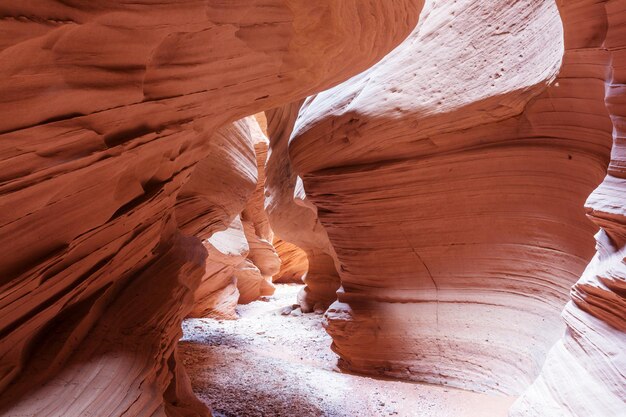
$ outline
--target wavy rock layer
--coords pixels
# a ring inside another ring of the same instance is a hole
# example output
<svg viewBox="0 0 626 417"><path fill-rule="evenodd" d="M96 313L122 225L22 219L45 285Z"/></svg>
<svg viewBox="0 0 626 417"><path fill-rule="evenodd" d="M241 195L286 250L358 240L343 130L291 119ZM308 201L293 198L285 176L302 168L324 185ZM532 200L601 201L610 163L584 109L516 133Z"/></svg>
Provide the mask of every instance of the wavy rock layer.
<svg viewBox="0 0 626 417"><path fill-rule="evenodd" d="M195 292L195 303L190 317L236 318L235 306L239 303L248 303L264 295L271 295L274 289L269 280L280 268L280 259L271 242L273 234L263 208L264 167L267 154L267 140L255 118L249 117L236 123L229 129L224 129L224 134L219 133L210 161L200 163L181 192L181 196L201 181L212 190L205 195L212 199L210 207L219 207L222 201L228 203L228 213L240 212L225 231L215 233L203 242L208 254L205 273L201 283Z"/></svg>
<svg viewBox="0 0 626 417"><path fill-rule="evenodd" d="M263 295L271 295L274 291L271 281L273 276L279 272L281 264L280 259L272 243L274 235L264 208L265 163L267 158L268 140L259 128L259 124L255 123L256 131L254 136L255 140L254 146L258 173L258 179L256 187L241 216L245 234L250 248L248 258L259 270L262 282L258 283L259 292L246 295L240 288L241 296L240 302L249 302Z"/></svg>
<svg viewBox="0 0 626 417"><path fill-rule="evenodd" d="M551 350L539 377L513 406L511 416L573 417L596 416L618 417L624 415L626 394L626 321L626 64L626 1L620 0L597 3L589 1L563 5L564 18L585 15L589 21L595 22L594 28L581 33L579 25L572 25L565 37L587 48L599 48L595 53L604 57L609 70L602 73L606 76L606 104L613 123L613 147L607 176L586 202L587 214L601 229L596 236L597 253L571 291L571 300L562 312L567 326L566 332Z"/></svg>
<svg viewBox="0 0 626 417"><path fill-rule="evenodd" d="M275 236L273 243L281 261L281 267L278 273L273 276L272 282L277 283L303 283L303 278L308 270L308 261L306 252L297 246L281 239Z"/></svg>
<svg viewBox="0 0 626 417"><path fill-rule="evenodd" d="M538 375L547 353L564 330L560 315L569 291L592 256L595 226L586 219L582 203L603 178L609 158L612 125L604 103L604 80L608 55L601 47L601 21L579 7L595 2L562 1L566 36L556 4L550 1L428 1L414 34L375 67L304 103L288 148L293 167L300 175L339 260L342 289L326 314L328 330L345 369L456 386L475 390L519 395Z"/></svg>
<svg viewBox="0 0 626 417"><path fill-rule="evenodd" d="M195 291L205 272L207 250L200 241L228 227L234 214L229 205L239 205L238 188L215 207L204 180L186 194L180 192L202 160L211 156L211 138L219 127L245 116L297 100L342 81L376 62L410 32L418 17L417 0L365 1L232 0L190 0L185 2L44 0L35 2L6 2L0 8L0 250L5 254L0 263L0 413L10 415L186 416L209 414L193 397L175 354L181 320L191 311Z"/></svg>
<svg viewBox="0 0 626 417"><path fill-rule="evenodd" d="M200 284L194 293L194 306L188 317L200 318L207 317L221 319L237 319L236 309L240 294L237 286L238 280L237 273L244 269L246 265L246 257L249 249L241 225L239 217L237 217L226 231L217 232L203 244L207 251L207 257L204 274Z"/></svg>
<svg viewBox="0 0 626 417"><path fill-rule="evenodd" d="M205 271L200 284L194 294L194 306L189 315L195 317L236 318L235 308L240 295L237 284L245 281L251 275L251 279L262 279L257 268L248 261L249 246L238 214L243 210L255 189L258 177L254 148L254 136L257 135L256 121L250 117L236 122L218 131L211 139L212 148L209 156L197 164L190 179L183 187L179 194L176 214L180 225L184 213L197 214L203 212L197 206L208 208L212 213L221 206L224 213L235 217L226 230L215 233L202 242L207 251ZM208 219L206 215L193 218L197 230L211 225L205 223ZM198 195L203 197L199 202ZM204 237L196 232L197 236Z"/></svg>
<svg viewBox="0 0 626 417"><path fill-rule="evenodd" d="M266 112L268 123L268 133L270 140L270 151L267 162L267 179L265 185L266 192L265 209L270 219L273 230L283 239L296 245L306 253L308 266L304 281L306 285L298 295L298 301L303 312L310 312L316 309L326 309L336 298L336 292L340 285L335 263L335 256L325 231L318 219L316 207L306 201L306 196L297 175L292 170L288 152L288 142L302 102L298 102Z"/></svg>

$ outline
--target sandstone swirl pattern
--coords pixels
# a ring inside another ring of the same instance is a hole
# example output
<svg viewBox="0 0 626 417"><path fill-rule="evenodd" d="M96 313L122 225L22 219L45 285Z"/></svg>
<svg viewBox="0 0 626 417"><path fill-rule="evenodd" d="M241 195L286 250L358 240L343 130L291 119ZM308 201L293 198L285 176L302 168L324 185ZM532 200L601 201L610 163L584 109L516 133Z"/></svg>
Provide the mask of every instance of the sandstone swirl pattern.
<svg viewBox="0 0 626 417"><path fill-rule="evenodd" d="M288 148L294 170L300 175L338 257L342 287L327 314L327 327L344 368L490 392L520 394L537 378L548 351L565 330L560 315L574 284L593 255L594 224L585 218L584 201L605 175L611 147L612 124L605 103L605 79L611 55L603 48L603 2L581 1L525 1L428 1L413 34L379 64L346 82L304 102ZM601 238L601 258L622 259L623 231L616 226L623 209L623 189L616 187L618 174L606 185L604 209L592 205L597 223L612 230L615 248ZM616 263L601 281L613 294L579 282L572 296L589 307L597 299L623 307L623 264ZM600 380L615 384L620 366L608 366L615 375L603 375L611 354L595 355ZM623 339L622 333L598 328L605 337ZM526 400L541 409L542 402L537 394ZM617 345L598 340L599 351ZM606 3L620 11L624 1ZM621 169L619 152L612 171ZM527 403L519 407L521 415L532 407ZM624 140L618 132L616 148Z"/></svg>
<svg viewBox="0 0 626 417"><path fill-rule="evenodd" d="M256 187L241 214L241 218L245 237L248 243L249 249L247 256L248 263L259 271L255 276L246 275L247 279L238 278L239 298L239 303L248 303L262 296L272 295L275 287L271 284L272 276L279 272L281 263L280 259L272 244L274 234L270 227L268 218L264 210L265 163L267 158L268 140L260 129L258 123L255 122L254 146L258 176Z"/></svg>
<svg viewBox="0 0 626 417"><path fill-rule="evenodd" d="M302 249L295 245L283 240L276 236L274 238L273 245L281 261L281 267L279 271L271 280L275 283L302 283L304 277L308 270L308 261L306 253Z"/></svg>
<svg viewBox="0 0 626 417"><path fill-rule="evenodd" d="M267 112L268 132L270 140L270 150L267 162L266 198L265 207L273 229L277 234L306 252L308 266L304 280L306 284L297 297L302 311L310 312L316 309L325 310L336 298L336 292L340 285L335 260L335 255L326 232L318 220L316 207L309 202L302 187L302 182L292 168L288 152L288 143L302 102L296 102Z"/></svg>
<svg viewBox="0 0 626 417"><path fill-rule="evenodd" d="M368 68L401 41L415 25L421 6L420 0L366 1L243 0L129 1L42 0L35 2L3 2L0 9L0 248L3 255L0 264L0 414L31 416L43 415L154 416L208 415L208 411L191 395L187 379L176 358L176 342L180 334L180 322L192 309L194 292L204 275L207 251L201 241L231 224L240 195L238 174L223 178L232 194L214 205L202 181L182 196L181 190L204 159L211 158L211 142L217 129L240 118L312 95ZM254 160L232 155L240 165L254 169Z"/></svg>
<svg viewBox="0 0 626 417"><path fill-rule="evenodd" d="M202 209L208 209L212 215L219 209L233 216L233 212L246 215L245 226L239 214L232 220L227 229L214 233L202 242L207 251L206 268L199 286L195 291L193 308L189 316L198 317L236 318L235 308L238 302L249 302L262 295L266 295L274 291L255 263L270 274L279 267L277 255L257 233L270 233L268 226L262 227L267 221L261 213L263 209L262 194L262 170L257 171L260 157L264 165L265 152L255 158L255 148L266 140L255 119L248 117L219 130L211 139L212 148L207 158L198 163L190 178L179 193L176 213L179 224L185 224L186 217L192 217L198 229L215 226L205 222L210 219ZM191 233L201 238L207 236L191 229ZM256 251L251 257L253 243Z"/></svg>
<svg viewBox="0 0 626 417"><path fill-rule="evenodd" d="M626 160L626 0L602 2L567 2L563 8L564 21L580 22L583 15L588 26L582 31L580 25L572 25L567 35L576 46L590 48L581 50L580 54L588 54L604 66L600 75L606 77L605 102L613 124L613 145L608 172L602 183L593 192L585 204L589 218L601 228L596 237L596 254L571 292L571 298L562 313L568 329L550 352L539 377L514 405L510 413L511 417L540 416L550 417L619 416L624 414L626 394Z"/></svg>

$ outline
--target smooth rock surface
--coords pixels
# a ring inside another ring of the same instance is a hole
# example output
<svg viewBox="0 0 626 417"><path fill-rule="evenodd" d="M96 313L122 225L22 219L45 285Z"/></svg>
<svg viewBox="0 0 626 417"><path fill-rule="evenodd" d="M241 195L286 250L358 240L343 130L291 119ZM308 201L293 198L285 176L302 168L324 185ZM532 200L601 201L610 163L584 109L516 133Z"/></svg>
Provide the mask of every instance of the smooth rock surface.
<svg viewBox="0 0 626 417"><path fill-rule="evenodd" d="M211 139L219 128L245 116L288 103L330 87L371 66L406 37L417 21L421 0L365 1L238 0L140 1L106 0L97 2L44 0L2 3L0 10L0 250L4 255L0 261L0 414L15 416L182 416L210 414L193 396L176 352L181 320L192 310L195 290L205 274L207 251L201 241L231 224L230 196L213 205L204 184L184 196L178 195L199 164L211 154ZM242 190L231 188L235 206Z"/></svg>
<svg viewBox="0 0 626 417"><path fill-rule="evenodd" d="M275 235L273 243L281 261L281 267L278 273L273 276L272 281L275 283L302 283L304 277L308 270L308 261L306 252L297 246L281 239Z"/></svg>
<svg viewBox="0 0 626 417"><path fill-rule="evenodd" d="M595 2L573 1L534 1L427 1L416 30L401 46L372 68L342 84L308 99L301 108L288 148L293 170L302 177L308 199L313 203L337 256L342 287L337 300L326 313L327 327L344 369L511 395L521 394L538 375L548 352L564 330L560 312L569 298L569 290L593 255L593 235L598 228L585 218L584 201L605 175L611 147L612 124L604 102L608 54L602 47L601 18L580 8Z"/></svg>
<svg viewBox="0 0 626 417"><path fill-rule="evenodd" d="M252 381L240 364L263 363L274 384L287 375L283 359L293 362L319 328L319 316L302 312L326 312L325 324L344 370L440 384L435 387L385 381L384 386L420 398L403 409L371 401L374 380L296 366L297 393L359 398L342 409L333 402L328 412L356 415L406 411L406 415L488 410L486 399L499 398L495 412L501 413L513 397L522 394L510 410L511 417L623 417L626 392L626 0L254 0L125 1L27 0L0 4L0 264L0 416L190 417L211 415L204 402L196 398L180 358L181 321L186 317L236 318L236 303L249 303L273 291L272 279L294 279L305 270L301 255L285 255L282 271L272 232L306 252L305 289L272 319L314 322L317 330L293 327L288 343L278 340L280 350L250 357L264 342L236 357L235 369ZM476 391L447 395L445 385ZM317 415L324 408L305 403L302 410ZM426 392L440 396L433 404L419 396ZM211 365L226 366L228 362L218 357Z"/></svg>
<svg viewBox="0 0 626 417"><path fill-rule="evenodd" d="M249 117L236 122L221 129L210 139L212 148L208 157L197 164L190 178L180 191L176 211L178 223L186 226L184 230L201 238L208 255L205 264L205 271L199 286L194 291L194 305L189 315L195 317L236 318L235 307L239 298L237 274L248 276L248 271L256 272L259 277L258 270L246 260L249 252L249 248L238 213L242 211L253 192L257 181L257 173L253 147L256 121ZM217 226L208 220L219 220L218 229L225 229L210 235L201 232L207 228L214 231ZM206 213L207 209L212 216L216 213L223 213L220 219L210 219Z"/></svg>
<svg viewBox="0 0 626 417"><path fill-rule="evenodd" d="M195 302L190 317L236 318L235 306L239 303L248 303L262 296L271 295L274 291L269 279L280 269L280 260L272 244L273 234L263 208L264 167L267 154L267 140L255 118L248 117L219 132L211 157L198 165L191 178L185 185L180 195L186 195L191 188L198 188L200 183L212 189L204 194L211 199L211 207L219 207L224 201L223 210L231 214L238 213L224 231L217 232L202 242L208 251L205 273L200 285L195 292ZM206 221L205 217L198 217L195 222Z"/></svg>
<svg viewBox="0 0 626 417"><path fill-rule="evenodd" d="M340 285L336 265L336 257L333 249L328 240L328 235L318 220L316 207L308 202L301 181L292 169L288 149L288 142L302 102L296 102L266 112L270 143L270 150L267 161L265 190L266 190L265 208L273 230L283 239L298 246L306 253L308 266L304 279L306 285L298 296L298 301L304 312L312 312L317 307L327 308L336 298L336 292Z"/></svg>
<svg viewBox="0 0 626 417"><path fill-rule="evenodd" d="M259 270L260 278L255 286L256 291L242 291L243 285L239 285L240 289L240 303L247 303L261 296L267 296L273 293L272 277L280 271L281 261L273 245L274 233L270 226L264 207L265 164L267 159L268 141L258 124L255 123L254 145L258 175L256 187L241 215L244 231L249 247L248 260Z"/></svg>
<svg viewBox="0 0 626 417"><path fill-rule="evenodd" d="M596 236L596 254L572 289L571 297L562 314L567 327L562 337L550 351L539 377L513 406L510 417L575 417L598 416L614 417L623 416L626 411L626 147L626 0L599 2L567 2L561 7L565 19L580 23L580 15L586 16L586 21L595 24L583 32L578 24L572 24L565 37L580 46L601 48L594 52L605 57L605 102L613 124L613 146L607 175L585 202L587 215L601 229Z"/></svg>

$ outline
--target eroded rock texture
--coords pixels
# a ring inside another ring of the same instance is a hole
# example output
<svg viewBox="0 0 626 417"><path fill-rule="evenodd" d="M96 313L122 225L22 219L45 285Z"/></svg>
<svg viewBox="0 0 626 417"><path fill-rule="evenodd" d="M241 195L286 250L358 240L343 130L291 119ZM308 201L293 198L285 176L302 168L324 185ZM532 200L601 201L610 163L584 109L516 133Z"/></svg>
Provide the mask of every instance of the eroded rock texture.
<svg viewBox="0 0 626 417"><path fill-rule="evenodd" d="M194 293L205 272L207 251L201 241L229 224L231 197L214 207L203 179L185 195L180 192L201 162L211 155L211 139L218 128L244 116L296 100L331 86L372 65L406 36L417 20L420 0L366 1L237 0L141 1L106 0L97 2L44 0L35 2L4 2L0 7L0 247L3 256L0 262L0 414L11 415L184 416L209 414L192 396L185 374L176 360L176 343L180 334L180 322L192 309Z"/></svg>
<svg viewBox="0 0 626 417"><path fill-rule="evenodd" d="M626 95L626 0L597 2L567 2L562 9L566 30L566 41L581 48L591 56L597 56L605 69L598 75L606 77L606 105L613 122L613 147L607 175L585 204L589 218L601 228L596 237L596 254L572 290L570 300L562 313L567 326L566 332L551 350L539 377L513 406L511 416L545 416L549 417L620 416L624 414L626 394L626 349ZM568 21L580 22L581 14L590 24L581 31L580 25L567 25Z"/></svg>
<svg viewBox="0 0 626 417"><path fill-rule="evenodd" d="M229 225L221 224L226 230L215 233L203 242L208 254L205 273L199 286L195 292L195 304L190 317L236 318L235 306L239 303L248 303L264 295L272 295L271 277L280 270L280 260L272 244L273 234L263 208L264 167L267 156L267 140L255 118L248 117L219 132L210 161L202 161L181 192L183 196L189 187L195 187L197 182L202 181L212 189L205 195L212 200L210 207L220 207L231 216Z"/></svg>
<svg viewBox="0 0 626 417"><path fill-rule="evenodd" d="M326 232L318 220L316 207L308 202L300 180L292 169L288 151L288 144L302 101L266 112L268 123L268 133L270 140L270 151L267 163L266 195L265 208L270 219L273 230L282 238L304 250L307 256L308 267L304 280L306 285L298 295L298 301L303 312L311 312L317 308L326 309L336 298L336 292L340 285L335 263L335 256Z"/></svg>
<svg viewBox="0 0 626 417"><path fill-rule="evenodd" d="M268 140L259 128L259 124L255 123L256 131L254 136L255 140L254 146L258 173L258 180L254 191L241 215L245 235L249 245L248 260L258 268L260 275L252 287L254 291L242 291L243 286L239 285L241 294L240 302L245 303L255 300L260 296L273 294L274 289L271 283L272 276L279 272L281 263L280 259L272 243L274 235L264 208L265 163L267 158Z"/></svg>
<svg viewBox="0 0 626 417"><path fill-rule="evenodd" d="M297 246L281 239L275 236L273 243L281 261L281 267L278 273L274 275L272 281L275 283L302 283L304 277L308 270L308 261L306 252L305 252Z"/></svg>
<svg viewBox="0 0 626 417"><path fill-rule="evenodd" d="M301 177L339 260L342 289L327 313L327 327L344 368L484 391L519 395L538 375L547 353L564 330L560 315L571 289L592 256L595 227L585 216L583 203L605 174L610 152L612 126L604 101L609 54L602 48L604 23L594 10L605 6L597 2L577 1L556 1L432 1L427 2L415 32L399 47L371 69L334 88L309 99L302 108L289 145L292 166ZM578 285L575 293L595 294L589 285ZM620 191L612 184L607 189L614 198ZM622 196L612 210L621 212ZM602 285L623 285L614 280ZM568 30L563 41L563 23Z"/></svg>
<svg viewBox="0 0 626 417"><path fill-rule="evenodd" d="M209 209L211 213L218 212L222 214L217 227L224 230L208 235L193 233L202 239L208 255L206 261L205 271L200 284L195 290L194 303L190 316L197 317L236 318L235 308L240 296L237 283L246 283L247 279L262 279L258 270L247 258L250 250L239 215L246 205L254 191L258 178L254 147L254 137L258 135L257 121L250 117L236 122L221 129L211 138L211 149L209 156L196 165L192 175L179 194L176 213L179 223L184 222L181 218L187 211L197 224L196 228L211 227L215 231L216 225L207 224L208 216L200 210L192 210L198 205Z"/></svg>
<svg viewBox="0 0 626 417"><path fill-rule="evenodd" d="M237 314L235 310L240 295L238 287L238 274L244 272L249 265L245 260L249 250L238 215L228 229L214 233L211 237L203 242L207 255L205 270L201 282L194 292L194 306L188 316L197 318L206 317L221 319L237 319Z"/></svg>

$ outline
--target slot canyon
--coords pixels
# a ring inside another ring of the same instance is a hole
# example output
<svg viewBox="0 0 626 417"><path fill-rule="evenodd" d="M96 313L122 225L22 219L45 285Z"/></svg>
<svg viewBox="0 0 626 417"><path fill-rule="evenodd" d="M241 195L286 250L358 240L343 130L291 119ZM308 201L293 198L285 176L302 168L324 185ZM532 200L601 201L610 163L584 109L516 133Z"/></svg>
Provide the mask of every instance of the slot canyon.
<svg viewBox="0 0 626 417"><path fill-rule="evenodd" d="M0 10L0 417L379 417L626 417L626 0L2 0Z"/></svg>

